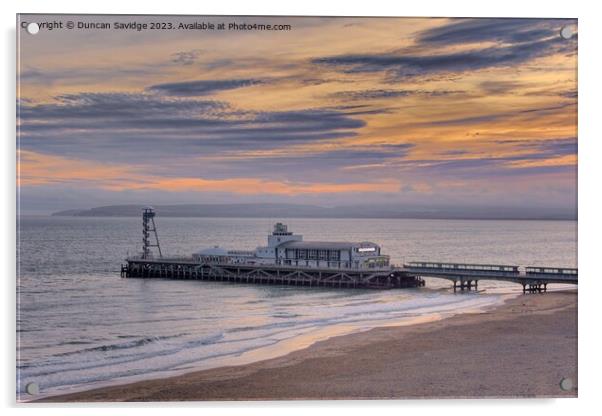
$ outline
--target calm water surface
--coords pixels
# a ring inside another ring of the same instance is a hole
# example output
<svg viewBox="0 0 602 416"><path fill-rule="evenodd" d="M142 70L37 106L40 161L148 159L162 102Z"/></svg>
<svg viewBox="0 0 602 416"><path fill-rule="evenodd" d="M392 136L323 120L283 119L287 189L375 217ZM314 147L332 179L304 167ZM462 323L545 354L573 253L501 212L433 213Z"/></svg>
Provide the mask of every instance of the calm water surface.
<svg viewBox="0 0 602 416"><path fill-rule="evenodd" d="M521 286L503 283L479 282L480 293L453 293L447 281L428 279L426 288L382 291L242 285L216 282L120 279L119 267L126 255L140 251L141 219L135 218L24 217L20 223L17 329L17 395L24 400L30 398L23 391L28 382L37 382L43 394L52 394L224 365L241 363L282 354L331 336L390 324L407 324L490 307L500 303L506 295L517 293ZM416 260L576 267L576 221L526 221L287 219L288 228L310 240L375 241L395 264ZM156 220L164 255L187 255L199 249L218 244L227 248L253 249L264 243L275 219L162 218Z"/></svg>

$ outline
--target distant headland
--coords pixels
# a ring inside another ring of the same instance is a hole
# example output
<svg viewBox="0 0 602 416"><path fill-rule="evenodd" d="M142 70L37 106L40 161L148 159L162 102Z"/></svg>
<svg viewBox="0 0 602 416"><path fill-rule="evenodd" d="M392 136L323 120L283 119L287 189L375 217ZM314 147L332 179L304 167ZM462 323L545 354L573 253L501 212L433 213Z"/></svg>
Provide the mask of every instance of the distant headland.
<svg viewBox="0 0 602 416"><path fill-rule="evenodd" d="M257 203L255 204L198 204L154 205L155 210L162 217L217 217L232 218L236 217L263 218L376 218L439 219L479 219L536 220L576 220L576 213L569 212L565 209L560 209L536 207L514 207L494 206L463 207L453 206L441 207L394 205L356 205L329 207L310 205L274 203ZM128 204L130 205L113 205L82 209L72 209L59 211L52 214L54 216L101 217L138 217L144 205Z"/></svg>

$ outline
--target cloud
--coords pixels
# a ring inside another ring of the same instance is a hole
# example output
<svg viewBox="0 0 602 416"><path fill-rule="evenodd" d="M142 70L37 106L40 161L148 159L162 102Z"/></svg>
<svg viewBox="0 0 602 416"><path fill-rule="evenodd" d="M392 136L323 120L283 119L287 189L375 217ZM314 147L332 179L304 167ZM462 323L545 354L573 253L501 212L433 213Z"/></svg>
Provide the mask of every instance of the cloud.
<svg viewBox="0 0 602 416"><path fill-rule="evenodd" d="M521 89L528 88L530 85L526 83L518 81L510 80L495 80L491 80L483 81L478 86L482 91L488 95L502 95L514 93L516 91Z"/></svg>
<svg viewBox="0 0 602 416"><path fill-rule="evenodd" d="M158 190L172 192L216 192L243 195L280 195L289 196L307 194L318 194L394 192L399 191L400 186L399 182L390 180L338 183L323 181L311 183L296 181L247 177L235 177L224 179L217 179L193 177L167 177L140 173L135 168L104 163L93 163L27 151L19 151L20 167L18 181L19 186L79 185L88 187L92 185L100 189L116 191Z"/></svg>
<svg viewBox="0 0 602 416"><path fill-rule="evenodd" d="M339 91L328 95L328 97L332 98L356 101L360 101L382 99L395 98L411 96L433 97L455 95L466 95L466 92L457 90L434 90L430 91L424 90L410 90L388 89L369 89L367 90L361 90Z"/></svg>
<svg viewBox="0 0 602 416"><path fill-rule="evenodd" d="M303 172L303 177L308 180L323 180L325 170L344 170L351 167L374 164L379 164L392 159L397 160L407 157L408 153L416 146L412 143L401 143L399 144L376 144L368 146L357 146L345 148L341 148L334 146L330 148L298 148L293 151L289 151L285 148L278 149L273 151L261 151L255 152L235 151L219 156L209 156L201 159L218 167L221 163L225 163L230 172L248 175L252 173L259 164L267 172Z"/></svg>
<svg viewBox="0 0 602 416"><path fill-rule="evenodd" d="M110 189L119 191L126 190L168 190L172 192L184 191L197 192L223 192L244 195L261 195L261 194L290 196L306 194L366 193L399 192L400 184L395 181L388 180L376 182L356 183L341 183L319 182L309 183L259 179L255 178L237 178L208 180L200 178L156 178L139 184L133 183L124 184Z"/></svg>
<svg viewBox="0 0 602 416"><path fill-rule="evenodd" d="M536 158L540 159L545 158L552 158L561 157L569 155L577 155L578 147L578 142L576 137L568 137L564 138L539 140L499 140L495 142L502 145L509 145L523 152L528 152L530 158Z"/></svg>
<svg viewBox="0 0 602 416"><path fill-rule="evenodd" d="M84 183L88 186L97 186L101 187L114 186L125 178L130 177L131 173L130 169L126 166L107 163L76 160L19 149L17 152L19 163L17 182L18 186L36 186L53 184L78 183Z"/></svg>
<svg viewBox="0 0 602 416"><path fill-rule="evenodd" d="M30 195L99 191L109 204L141 194L143 199L206 200L218 194L221 201L269 200L268 189L275 200L289 200L296 191L300 202L314 201L324 204L385 200L400 183L406 190L431 189L440 202L452 198L474 201L533 198L543 205L554 201L550 189L560 182L572 190L578 144L573 136L576 121L575 40L560 40L559 28L571 21L547 19L418 19L406 26L394 21L361 19L362 31L353 26L340 30L347 21L332 20L336 30L328 30L328 42L314 42L324 30L324 19L315 19L316 27L303 33L305 41L291 43L284 38L265 44L265 39L245 40L243 49L234 41L221 46L196 34L167 39L151 37L131 45L112 37L99 53L110 53L112 67L98 67L98 60L80 59L86 42L59 46L24 61L21 79L25 96L19 100L18 130L22 152L21 178ZM363 35L369 29L380 41L351 43L350 33ZM61 67L50 57L63 56ZM236 96L236 101L225 102L227 96ZM564 193L555 201L566 202ZM490 95L505 95L494 101Z"/></svg>
<svg viewBox="0 0 602 416"><path fill-rule="evenodd" d="M562 91L559 93L557 94L564 98L573 99L577 99L578 97L578 92L575 88L575 90Z"/></svg>
<svg viewBox="0 0 602 416"><path fill-rule="evenodd" d="M568 53L574 50L574 45L570 45L561 39L555 38L551 39L500 47L491 47L466 51L421 55L383 53L379 54L355 54L316 58L312 62L319 65L325 65L340 69L347 73L362 72L374 72L385 71L396 77L409 77L441 72L457 72L470 71L494 67L512 66L526 62L539 57L560 53Z"/></svg>
<svg viewBox="0 0 602 416"><path fill-rule="evenodd" d="M201 52L201 50L195 49L194 50L177 52L172 54L172 62L176 64L185 65L191 65L195 63Z"/></svg>
<svg viewBox="0 0 602 416"><path fill-rule="evenodd" d="M533 140L498 140L493 142L504 147L491 154L485 154L481 155L459 149L455 151L446 153L451 158L437 159L419 159L405 160L401 159L394 161L394 166L419 171L429 175L469 179L488 177L505 176L535 175L562 172L574 174L576 170L577 140L574 136L565 138Z"/></svg>
<svg viewBox="0 0 602 416"><path fill-rule="evenodd" d="M156 120L159 115L207 115L228 110L229 105L223 102L211 100L182 100L158 96L150 94L126 93L84 93L66 94L55 97L53 102L39 104L31 101L19 107L20 115L24 122L34 125L38 122L43 122L47 128L60 127L70 121L81 121L86 122L97 119L121 121L130 120L135 124L135 120L149 118ZM89 124L92 129L95 124Z"/></svg>
<svg viewBox="0 0 602 416"><path fill-rule="evenodd" d="M542 151L546 152L551 155L576 155L578 150L578 145L576 136L571 138L569 138L550 140L544 140L539 143L538 148Z"/></svg>
<svg viewBox="0 0 602 416"><path fill-rule="evenodd" d="M523 123L531 121L541 122L543 116L553 116L569 114L565 109L575 107L576 103L572 102L565 102L567 103L552 106L540 107L535 107L526 109L492 113L481 115L462 117L457 117L446 119L436 119L414 123L408 123L405 127L413 127L417 126L421 127L452 126L467 126L484 127L494 122L513 120L518 123L519 121Z"/></svg>
<svg viewBox="0 0 602 416"><path fill-rule="evenodd" d="M355 109L331 109L323 108L283 111L240 111L221 101L168 97L156 94L83 93L59 96L55 102L38 104L24 101L19 102L19 131L22 149L54 154L101 160L106 157L116 160L142 163L150 157L159 157L163 160L193 155L218 154L223 151L240 150L253 150L279 148L288 144L313 143L328 140L354 137L366 123L355 114L362 111Z"/></svg>
<svg viewBox="0 0 602 416"><path fill-rule="evenodd" d="M201 96L213 94L222 91L247 87L264 83L264 80L254 79L229 79L225 80L202 80L179 82L158 84L149 87L148 91L158 92L169 96L188 97Z"/></svg>
<svg viewBox="0 0 602 416"><path fill-rule="evenodd" d="M105 67L82 67L78 68L68 67L53 69L42 69L34 67L26 67L18 73L19 81L25 85L34 84L39 84L45 87L56 84L67 85L89 84L92 85L102 82L108 82L117 81L122 83L126 80L130 80L135 81L148 76L154 76L162 70L164 65L160 63L152 65L144 65L136 67L117 66Z"/></svg>
<svg viewBox="0 0 602 416"><path fill-rule="evenodd" d="M452 23L422 31L417 35L417 41L421 44L449 45L479 43L483 42L516 43L532 42L549 37L559 37L560 28L568 24L576 24L576 19L532 19L500 18L496 19L478 18L453 20Z"/></svg>
<svg viewBox="0 0 602 416"><path fill-rule="evenodd" d="M572 174L576 173L576 161L574 157L559 156L555 157L546 157L533 154L529 155L500 157L479 157L460 158L448 160L417 160L409 162L399 162L398 166L412 169L415 173L425 175L432 178L451 178L468 180L509 177L523 177L525 181L531 175L553 174L558 173Z"/></svg>
<svg viewBox="0 0 602 416"><path fill-rule="evenodd" d="M576 52L576 39L566 40L558 35L563 23L575 22L571 20L507 19L462 19L443 26L420 32L416 38L416 44L411 47L391 52L364 54L349 54L312 58L312 63L323 66L327 66L346 73L361 73L384 72L392 79L422 76L431 74L454 73L498 67L515 66L542 57L557 54L568 54ZM462 50L443 48L455 45L470 46ZM491 42L496 42L496 46L491 46Z"/></svg>

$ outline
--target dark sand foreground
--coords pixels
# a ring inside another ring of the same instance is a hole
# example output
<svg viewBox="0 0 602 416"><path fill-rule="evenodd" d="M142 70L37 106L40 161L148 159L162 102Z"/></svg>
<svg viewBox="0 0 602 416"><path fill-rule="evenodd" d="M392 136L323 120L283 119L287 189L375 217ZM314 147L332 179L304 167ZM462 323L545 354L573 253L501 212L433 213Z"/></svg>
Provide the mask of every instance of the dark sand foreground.
<svg viewBox="0 0 602 416"><path fill-rule="evenodd" d="M379 328L362 333L336 337L282 357L246 365L201 371L165 379L146 381L48 398L43 401L151 401L230 400L402 398L457 397L577 397L577 291L524 295L511 300L499 308L485 313L460 315L439 321L411 326ZM571 378L575 387L569 391L563 391L558 384L563 377Z"/></svg>

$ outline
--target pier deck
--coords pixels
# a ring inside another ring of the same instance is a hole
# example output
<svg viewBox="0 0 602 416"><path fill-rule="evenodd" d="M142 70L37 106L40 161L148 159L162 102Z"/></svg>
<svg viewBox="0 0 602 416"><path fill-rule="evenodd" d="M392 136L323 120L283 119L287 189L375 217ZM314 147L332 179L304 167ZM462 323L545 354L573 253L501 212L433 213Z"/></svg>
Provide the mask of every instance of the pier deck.
<svg viewBox="0 0 602 416"><path fill-rule="evenodd" d="M459 286L460 290L478 288L478 280L484 280L503 281L521 284L523 288L523 293L530 292L546 292L548 284L555 283L578 285L578 269L568 268L540 267L528 267L522 268L512 265L493 265L426 262L411 262L403 265L402 271L415 276L445 279L453 282L455 291Z"/></svg>
<svg viewBox="0 0 602 416"><path fill-rule="evenodd" d="M345 288L371 288L380 289L403 288L424 286L424 280L417 276L410 275L400 270L373 270L310 268L270 265L228 264L200 263L191 258L169 259L146 259L136 258L127 260L127 265L123 265L121 269L121 277L182 279L195 280L222 281L242 283L269 284L307 286L319 286Z"/></svg>
<svg viewBox="0 0 602 416"><path fill-rule="evenodd" d="M308 268L272 265L219 264L201 263L190 258L167 258L153 259L129 258L121 270L122 277L137 278L155 278L222 281L243 283L333 287L346 288L368 288L383 289L417 287L424 286L424 277L445 279L453 282L453 289L468 290L477 289L479 280L505 281L521 284L524 292L545 292L549 283L578 284L577 269L537 267L527 267L522 270L517 266L422 262L411 262L399 267L384 270L332 269Z"/></svg>

